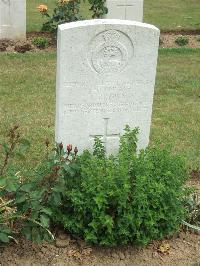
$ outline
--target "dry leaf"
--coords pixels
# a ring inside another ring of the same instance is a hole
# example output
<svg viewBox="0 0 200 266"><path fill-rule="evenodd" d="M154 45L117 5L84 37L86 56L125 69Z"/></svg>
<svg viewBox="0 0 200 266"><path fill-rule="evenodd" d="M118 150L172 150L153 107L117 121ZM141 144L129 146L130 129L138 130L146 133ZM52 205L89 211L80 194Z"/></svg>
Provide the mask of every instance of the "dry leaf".
<svg viewBox="0 0 200 266"><path fill-rule="evenodd" d="M163 243L158 247L158 251L162 253L163 254L169 253L170 247L169 243L165 242L161 242Z"/></svg>

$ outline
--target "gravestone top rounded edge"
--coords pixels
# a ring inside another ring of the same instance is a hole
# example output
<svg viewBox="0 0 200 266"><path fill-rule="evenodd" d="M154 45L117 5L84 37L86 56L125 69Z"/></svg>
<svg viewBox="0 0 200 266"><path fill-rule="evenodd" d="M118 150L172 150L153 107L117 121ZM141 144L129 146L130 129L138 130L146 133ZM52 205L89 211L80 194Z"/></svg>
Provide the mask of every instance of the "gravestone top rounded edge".
<svg viewBox="0 0 200 266"><path fill-rule="evenodd" d="M151 29L158 32L159 34L160 30L158 28L153 25L145 23L134 21L129 20L111 19L94 19L92 20L86 20L74 22L66 23L59 25L58 28L61 32L62 31L73 28L84 27L88 26L105 25L117 25L134 26L144 28Z"/></svg>

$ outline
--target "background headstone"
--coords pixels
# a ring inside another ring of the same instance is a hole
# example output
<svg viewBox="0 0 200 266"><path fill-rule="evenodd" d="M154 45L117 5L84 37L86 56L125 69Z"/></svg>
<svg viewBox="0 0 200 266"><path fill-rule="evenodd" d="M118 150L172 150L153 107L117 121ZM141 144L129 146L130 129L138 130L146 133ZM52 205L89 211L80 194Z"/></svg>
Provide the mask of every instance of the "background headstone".
<svg viewBox="0 0 200 266"><path fill-rule="evenodd" d="M137 22L121 20L91 20L68 23L59 26L58 33L57 68L56 123L56 142L61 142L75 146L81 151L92 148L95 136L99 136L104 141L107 153L113 153L117 152L119 145L119 137L127 123L131 128L140 127L139 142L139 149L148 146L150 129L157 58L159 39L159 30L154 26Z"/></svg>
<svg viewBox="0 0 200 266"><path fill-rule="evenodd" d="M26 0L0 0L0 39L25 39L26 37Z"/></svg>
<svg viewBox="0 0 200 266"><path fill-rule="evenodd" d="M107 19L120 19L137 21L142 22L143 20L143 0L106 0L106 5L108 9L108 15L107 13L104 17Z"/></svg>

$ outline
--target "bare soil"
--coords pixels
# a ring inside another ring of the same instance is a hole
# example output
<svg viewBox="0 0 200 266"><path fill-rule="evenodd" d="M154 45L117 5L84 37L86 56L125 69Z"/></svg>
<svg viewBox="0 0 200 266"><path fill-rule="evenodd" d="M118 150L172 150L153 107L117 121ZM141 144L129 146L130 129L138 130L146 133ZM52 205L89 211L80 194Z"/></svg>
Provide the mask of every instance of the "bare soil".
<svg viewBox="0 0 200 266"><path fill-rule="evenodd" d="M55 37L51 34L43 32L33 32L27 34L27 40L25 41L0 40L0 52L5 52L24 53L28 51L34 52L47 51L47 52L52 50L52 51L56 49L56 41ZM183 31L177 32L171 31L173 32L162 32L160 38L160 47L163 48L176 48L181 47L175 43L175 41L178 37L183 36L187 37L189 41L189 43L182 47L193 48L200 48L200 30L198 31L193 31L187 32ZM47 47L43 49L38 48L32 43L35 37L43 37L47 39L49 43L48 47Z"/></svg>
<svg viewBox="0 0 200 266"><path fill-rule="evenodd" d="M9 246L4 248L0 248L0 266L7 266L17 265L22 266L34 266L45 265L54 266L52 265L61 266L77 266L81 265L94 266L127 266L131 265L138 266L159 266L168 265L173 266L200 265L200 235L193 232L181 232L172 238L164 241L155 241L145 248L140 248L133 246L123 246L116 248L103 248L92 246L87 246L82 240L74 240L63 233L61 238L58 236L56 243L52 244L47 243L39 246L25 240L20 240L18 244L14 243Z"/></svg>
<svg viewBox="0 0 200 266"><path fill-rule="evenodd" d="M58 230L56 240L54 243L45 243L41 245L37 245L24 239L20 239L17 243L13 243L5 247L0 247L0 266L38 266L42 265L55 266L125 266L200 266L200 232L183 229L171 238L160 241L154 241L144 248L139 248L135 246L131 245L114 248L106 248L95 246L89 246L84 241L75 239L65 232ZM200 171L192 171L191 176L192 177L188 183L188 185L196 187L200 194Z"/></svg>
<svg viewBox="0 0 200 266"><path fill-rule="evenodd" d="M174 32L168 33L161 33L160 42L160 47L163 48L176 48L180 47L178 44L176 44L175 40L179 37L183 36L188 38L189 42L187 45L181 47L193 48L200 48L200 33L198 34L190 34L187 32L186 32L183 34Z"/></svg>
<svg viewBox="0 0 200 266"><path fill-rule="evenodd" d="M15 41L6 39L0 40L0 52L3 52L24 53L29 51L34 52L46 51L47 52L53 50L55 50L56 46L56 40L53 35L49 33L35 32L33 33L28 33L27 35L27 39L25 40L17 40ZM44 49L36 47L32 42L37 37L42 37L48 40L49 45L45 48Z"/></svg>

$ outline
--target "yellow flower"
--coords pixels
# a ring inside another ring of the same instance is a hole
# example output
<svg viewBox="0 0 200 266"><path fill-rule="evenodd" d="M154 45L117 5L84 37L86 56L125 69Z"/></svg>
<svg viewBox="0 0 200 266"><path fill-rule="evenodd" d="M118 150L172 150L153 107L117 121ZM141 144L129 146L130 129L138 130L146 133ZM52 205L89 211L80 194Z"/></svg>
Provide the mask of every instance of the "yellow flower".
<svg viewBox="0 0 200 266"><path fill-rule="evenodd" d="M37 9L38 9L40 13L44 13L47 12L48 8L47 5L44 5L42 4L38 6Z"/></svg>

